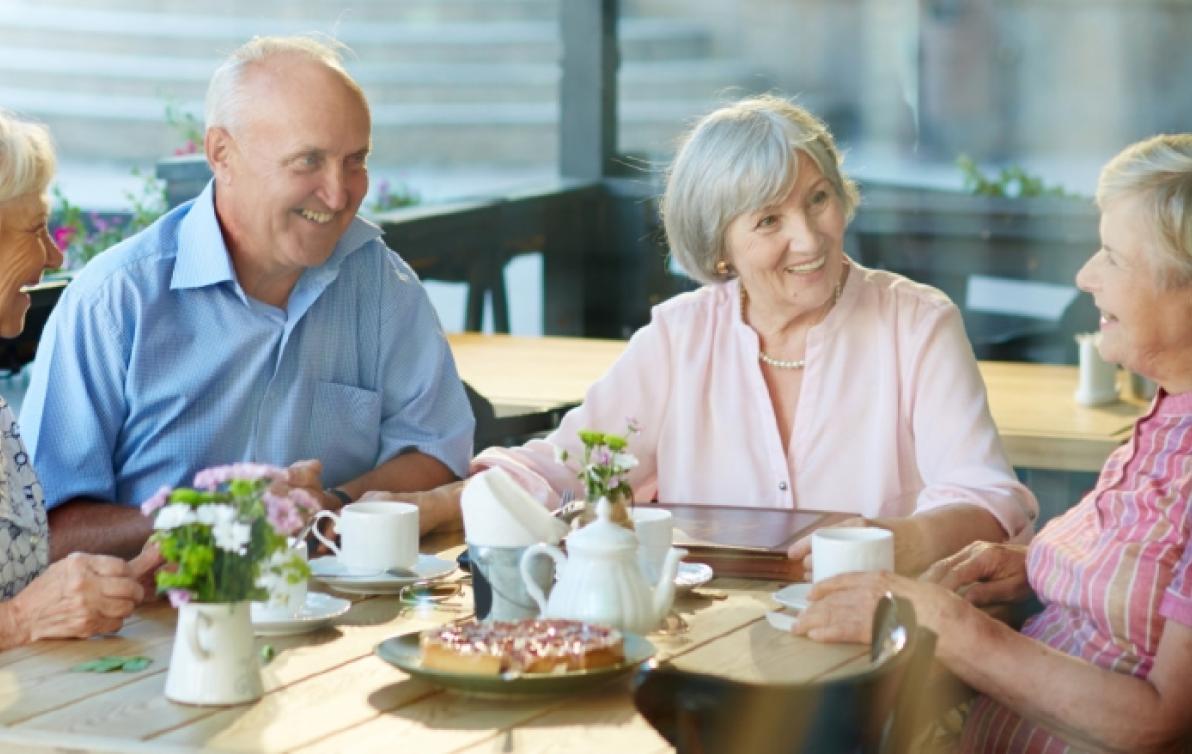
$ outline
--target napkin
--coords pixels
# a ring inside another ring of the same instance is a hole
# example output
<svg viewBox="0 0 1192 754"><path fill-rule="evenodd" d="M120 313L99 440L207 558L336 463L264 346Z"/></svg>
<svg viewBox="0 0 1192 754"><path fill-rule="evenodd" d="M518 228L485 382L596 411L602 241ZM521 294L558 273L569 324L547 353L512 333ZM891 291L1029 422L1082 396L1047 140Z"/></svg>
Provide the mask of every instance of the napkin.
<svg viewBox="0 0 1192 754"><path fill-rule="evenodd" d="M568 533L568 526L550 515L543 506L518 485L503 469L493 468L471 478L465 485L461 500L461 508L466 541L472 544L503 547L519 547L541 542L556 544Z"/></svg>

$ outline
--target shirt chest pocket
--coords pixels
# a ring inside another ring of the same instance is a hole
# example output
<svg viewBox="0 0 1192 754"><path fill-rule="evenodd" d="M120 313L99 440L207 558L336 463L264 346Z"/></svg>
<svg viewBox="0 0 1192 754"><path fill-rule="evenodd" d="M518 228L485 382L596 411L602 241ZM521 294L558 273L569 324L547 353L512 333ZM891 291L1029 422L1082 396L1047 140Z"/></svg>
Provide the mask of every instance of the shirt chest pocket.
<svg viewBox="0 0 1192 754"><path fill-rule="evenodd" d="M312 456L322 461L324 469L323 482L328 485L342 484L374 468L377 464L380 447L381 421L381 396L377 391L331 382L318 382L315 387L308 437L312 438Z"/></svg>

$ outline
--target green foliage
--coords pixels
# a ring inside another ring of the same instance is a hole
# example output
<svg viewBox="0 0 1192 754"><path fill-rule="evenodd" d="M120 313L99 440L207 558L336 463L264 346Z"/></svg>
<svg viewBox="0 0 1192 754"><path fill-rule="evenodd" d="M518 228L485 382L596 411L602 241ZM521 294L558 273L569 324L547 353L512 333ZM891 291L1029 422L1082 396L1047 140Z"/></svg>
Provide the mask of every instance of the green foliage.
<svg viewBox="0 0 1192 754"><path fill-rule="evenodd" d="M1068 197L1073 195L1068 193L1059 185L1048 186L1041 177L1032 175L1016 164L1001 169L995 177L987 177L980 167L967 154L961 154L956 161L957 165L963 173L965 190L975 195L982 196L1012 198L1049 197Z"/></svg>
<svg viewBox="0 0 1192 754"><path fill-rule="evenodd" d="M107 673L119 670L126 673L140 672L152 664L153 660L145 656L106 656L78 664L71 668L71 672L86 672Z"/></svg>
<svg viewBox="0 0 1192 754"><path fill-rule="evenodd" d="M587 501L595 501L602 497L608 498L611 502L619 499L632 500L632 490L627 481L628 472L638 464L637 458L625 451L628 445L628 436L640 430L631 419L625 436L591 430L581 430L577 433L584 446L582 465L577 475L584 485ZM560 461L566 461L566 451L560 453Z"/></svg>
<svg viewBox="0 0 1192 754"><path fill-rule="evenodd" d="M132 216L126 219L108 219L97 213L84 213L82 209L70 202L57 184L53 187L55 223L52 232L55 241L64 252L67 268L80 269L96 255L152 224L167 208L165 184L154 177L134 169L133 174L142 180L137 190L124 192Z"/></svg>

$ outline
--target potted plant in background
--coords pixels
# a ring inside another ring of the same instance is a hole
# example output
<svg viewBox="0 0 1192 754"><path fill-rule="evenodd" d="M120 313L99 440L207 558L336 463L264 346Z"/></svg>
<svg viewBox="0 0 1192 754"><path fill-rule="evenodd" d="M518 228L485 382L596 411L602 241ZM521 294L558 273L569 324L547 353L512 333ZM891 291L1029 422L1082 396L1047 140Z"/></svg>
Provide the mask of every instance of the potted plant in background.
<svg viewBox="0 0 1192 754"><path fill-rule="evenodd" d="M296 583L309 577L309 568L298 547L306 546L301 540L289 541L319 507L313 496L301 488L289 488L288 470L260 464L242 463L205 469L195 476L193 488L163 488L141 506L144 514L153 518L154 533L149 540L158 546L166 564L156 575L157 586L179 610L176 636L165 691L168 699L188 704L209 705L235 704L259 699L263 691L250 620L249 601L266 599L284 583Z"/></svg>

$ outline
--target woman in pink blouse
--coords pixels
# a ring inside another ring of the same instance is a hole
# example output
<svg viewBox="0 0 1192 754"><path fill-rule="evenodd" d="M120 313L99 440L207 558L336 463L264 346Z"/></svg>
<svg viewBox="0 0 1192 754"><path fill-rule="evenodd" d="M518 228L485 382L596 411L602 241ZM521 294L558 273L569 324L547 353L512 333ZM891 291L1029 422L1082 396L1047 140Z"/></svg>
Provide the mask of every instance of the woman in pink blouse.
<svg viewBox="0 0 1192 754"><path fill-rule="evenodd" d="M1137 752L1174 749L1192 739L1192 449L1192 134L1156 137L1128 147L1103 170L1096 198L1101 209L1101 247L1077 275L1078 287L1091 294L1102 313L1100 350L1104 358L1155 380L1161 388L1150 410L1135 426L1131 440L1110 456L1093 491L1062 517L1048 524L1030 546L977 544L933 566L919 582L888 574L848 574L817 584L795 631L823 641L866 640L875 599L888 590L913 600L920 622L938 634L937 656L966 683L982 693L971 709L963 735L964 750L1046 752L1097 749ZM1023 599L1033 591L1046 607L1018 633L972 606Z"/></svg>
<svg viewBox="0 0 1192 754"><path fill-rule="evenodd" d="M849 511L895 530L899 570L917 570L977 539L1003 540L1029 532L1038 506L1010 469L988 411L985 390L956 307L940 292L891 273L865 269L847 259L843 247L844 231L859 199L855 186L840 170L841 157L823 122L784 99L760 96L712 112L697 124L674 159L661 208L672 252L688 275L706 285L654 307L652 321L635 334L623 355L549 437L515 448L488 448L473 461L472 472L500 465L541 501L553 507L564 490L583 495L575 470L555 460L557 448L582 458L578 429L620 432L632 416L641 428L628 447L640 461L629 477L637 500ZM421 497L424 529L458 517L459 483Z"/></svg>

